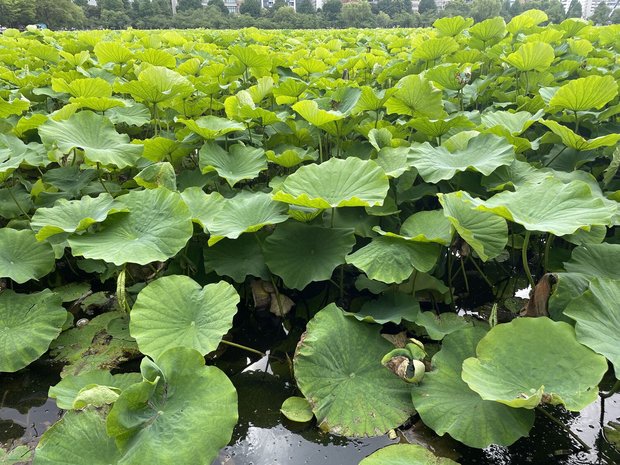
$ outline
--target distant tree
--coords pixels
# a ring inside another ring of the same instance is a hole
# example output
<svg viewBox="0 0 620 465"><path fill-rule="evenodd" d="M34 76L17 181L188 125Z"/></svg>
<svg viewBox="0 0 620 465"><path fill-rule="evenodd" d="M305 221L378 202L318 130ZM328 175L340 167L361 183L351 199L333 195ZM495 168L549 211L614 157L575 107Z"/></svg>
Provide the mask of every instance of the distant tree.
<svg viewBox="0 0 620 465"><path fill-rule="evenodd" d="M385 28L389 26L390 22L390 16L386 13L382 11L380 11L376 16L375 20L376 22L376 26L381 28Z"/></svg>
<svg viewBox="0 0 620 465"><path fill-rule="evenodd" d="M36 22L36 6L34 0L0 0L0 25L12 27L23 26Z"/></svg>
<svg viewBox="0 0 620 465"><path fill-rule="evenodd" d="M451 17L454 16L471 17L471 9L469 4L464 0L453 0L444 5L443 15Z"/></svg>
<svg viewBox="0 0 620 465"><path fill-rule="evenodd" d="M88 4L88 0L73 0L74 3L82 8L85 8Z"/></svg>
<svg viewBox="0 0 620 465"><path fill-rule="evenodd" d="M566 14L560 0L547 0L545 8L541 9L546 12L549 18L549 22L557 24L561 22L566 18Z"/></svg>
<svg viewBox="0 0 620 465"><path fill-rule="evenodd" d="M315 13L315 9L311 1L309 0L301 0L297 5L297 13L304 14L313 14Z"/></svg>
<svg viewBox="0 0 620 465"><path fill-rule="evenodd" d="M261 11L262 6L260 0L244 0L240 7L239 12L242 14L247 14L255 18L260 17Z"/></svg>
<svg viewBox="0 0 620 465"><path fill-rule="evenodd" d="M85 16L82 8L75 4L70 0L36 0L36 15L37 21L47 24L51 29L66 28L78 28L82 27L85 21Z"/></svg>
<svg viewBox="0 0 620 465"><path fill-rule="evenodd" d="M370 5L367 1L360 1L362 2L348 3L342 6L341 15L343 22L346 27L373 27L372 21L373 17Z"/></svg>
<svg viewBox="0 0 620 465"><path fill-rule="evenodd" d="M277 10L283 7L289 6L286 0L275 0L275 1L272 7L270 8L274 11L278 11Z"/></svg>
<svg viewBox="0 0 620 465"><path fill-rule="evenodd" d="M411 14L413 10L412 1L413 0L403 0L403 12Z"/></svg>
<svg viewBox="0 0 620 465"><path fill-rule="evenodd" d="M228 15L230 12L228 8L226 6L223 0L209 0L207 5L217 9L224 15Z"/></svg>
<svg viewBox="0 0 620 465"><path fill-rule="evenodd" d="M177 11L185 11L201 9L203 8L202 1L200 0L178 0L177 7Z"/></svg>
<svg viewBox="0 0 620 465"><path fill-rule="evenodd" d="M524 10L522 5L520 1L513 1L513 2L510 8L510 12L512 17L516 16L523 12Z"/></svg>
<svg viewBox="0 0 620 465"><path fill-rule="evenodd" d="M512 18L511 7L511 0L505 0L502 4L502 8L500 12L500 16L502 16L507 22Z"/></svg>
<svg viewBox="0 0 620 465"><path fill-rule="evenodd" d="M471 6L471 17L477 22L483 21L483 20L494 17L499 15L502 9L502 4L501 0L473 0Z"/></svg>
<svg viewBox="0 0 620 465"><path fill-rule="evenodd" d="M583 14L582 4L581 4L580 0L572 0L567 10L566 14L566 18L581 18Z"/></svg>
<svg viewBox="0 0 620 465"><path fill-rule="evenodd" d="M341 13L343 5L340 0L326 0L323 5L322 10L323 14L327 20L332 21L336 21Z"/></svg>
<svg viewBox="0 0 620 465"><path fill-rule="evenodd" d="M612 14L610 18L612 24L620 24L620 8L616 8Z"/></svg>
<svg viewBox="0 0 620 465"><path fill-rule="evenodd" d="M150 12L150 16L155 16L159 15L166 16L172 16L172 8L170 0L151 0ZM157 19L158 24L162 19Z"/></svg>
<svg viewBox="0 0 620 465"><path fill-rule="evenodd" d="M601 1L596 7L593 12L589 19L593 21L596 25L602 25L606 24L610 21L609 17L611 12L611 10L604 1Z"/></svg>
<svg viewBox="0 0 620 465"><path fill-rule="evenodd" d="M297 27L298 19L298 15L295 11L295 9L289 6L284 6L278 8L273 17L273 20L277 27L284 29L292 29Z"/></svg>
<svg viewBox="0 0 620 465"><path fill-rule="evenodd" d="M119 11L113 10L105 9L101 11L99 20L99 24L105 28L110 29L124 29L128 27L131 23L131 19L123 10Z"/></svg>
<svg viewBox="0 0 620 465"><path fill-rule="evenodd" d="M434 0L421 0L418 7L418 11L421 15L422 14L429 11L435 11L438 9Z"/></svg>

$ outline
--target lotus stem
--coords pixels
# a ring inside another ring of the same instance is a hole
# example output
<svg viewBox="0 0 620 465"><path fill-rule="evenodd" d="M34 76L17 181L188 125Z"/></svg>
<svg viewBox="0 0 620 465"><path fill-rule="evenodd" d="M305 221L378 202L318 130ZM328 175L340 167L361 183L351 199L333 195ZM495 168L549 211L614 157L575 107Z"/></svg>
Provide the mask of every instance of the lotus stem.
<svg viewBox="0 0 620 465"><path fill-rule="evenodd" d="M566 151L567 146L564 146L551 160L544 165L544 167L548 167L554 161L562 154L565 149Z"/></svg>
<svg viewBox="0 0 620 465"><path fill-rule="evenodd" d="M535 285L531 272L529 268L527 257L527 251L530 237L531 233L530 231L526 231L522 248L522 261L523 267L529 283L532 289L536 286Z"/></svg>
<svg viewBox="0 0 620 465"><path fill-rule="evenodd" d="M456 313L456 308L454 298L452 279L452 274L453 256L449 247L448 250L448 255L447 259L448 263L448 283L450 298L450 306L452 311ZM411 292L414 294L416 292Z"/></svg>
<svg viewBox="0 0 620 465"><path fill-rule="evenodd" d="M468 280L465 269L464 265L464 261L462 255L460 258L460 263L461 271L463 275L466 291L469 295L470 292L470 289Z"/></svg>
<svg viewBox="0 0 620 465"><path fill-rule="evenodd" d="M592 448L588 445L575 433L563 423L558 419L548 412L543 408L537 405L536 410L540 412L548 418L553 422L559 426L572 437L581 445L584 450L588 451Z"/></svg>
<svg viewBox="0 0 620 465"><path fill-rule="evenodd" d="M610 397L616 393L620 391L620 380L616 380L615 384L614 385L610 390L606 392L602 392L599 394L602 399L605 399Z"/></svg>
<svg viewBox="0 0 620 465"><path fill-rule="evenodd" d="M335 209L336 208L332 207L331 212L331 219L330 226L333 230L334 226Z"/></svg>
<svg viewBox="0 0 620 465"><path fill-rule="evenodd" d="M579 120L578 115L576 110L574 110L573 113L574 113L575 123L575 133L578 134L579 128Z"/></svg>
<svg viewBox="0 0 620 465"><path fill-rule="evenodd" d="M548 272L549 268L549 257L551 245L552 244L555 237L552 233L549 233L545 244L544 259L544 273Z"/></svg>
<svg viewBox="0 0 620 465"><path fill-rule="evenodd" d="M108 193L110 196L111 194L105 184L101 175L100 164L101 163L97 162L97 173L98 179L100 183L107 194Z"/></svg>
<svg viewBox="0 0 620 465"><path fill-rule="evenodd" d="M17 200L12 191L12 187L9 187L7 190L10 196L22 214L28 218L29 221L31 218L28 214L22 207Z"/></svg>
<svg viewBox="0 0 620 465"><path fill-rule="evenodd" d="M495 287L494 286L484 272L476 262L473 258L472 259L470 254L468 258L470 261L474 266L488 286L492 289L491 290L495 291Z"/></svg>
<svg viewBox="0 0 620 465"><path fill-rule="evenodd" d="M237 348L243 350L259 355L266 358L267 354L252 348L239 344L229 341L223 339L222 338L221 343Z"/></svg>

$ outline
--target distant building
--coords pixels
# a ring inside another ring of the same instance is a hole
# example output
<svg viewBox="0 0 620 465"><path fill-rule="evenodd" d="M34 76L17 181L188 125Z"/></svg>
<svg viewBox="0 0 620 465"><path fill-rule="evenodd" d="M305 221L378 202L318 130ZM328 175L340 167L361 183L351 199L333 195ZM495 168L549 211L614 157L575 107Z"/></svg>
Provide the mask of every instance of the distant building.
<svg viewBox="0 0 620 465"><path fill-rule="evenodd" d="M593 13L596 7L601 3L606 3L612 12L616 9L620 9L620 2L617 0L580 0L582 4L583 14L583 18L589 18ZM570 1L567 3L570 4Z"/></svg>
<svg viewBox="0 0 620 465"><path fill-rule="evenodd" d="M275 2L275 0L261 0L262 2L263 8L272 8ZM293 7L296 11L296 0L285 0L288 6Z"/></svg>

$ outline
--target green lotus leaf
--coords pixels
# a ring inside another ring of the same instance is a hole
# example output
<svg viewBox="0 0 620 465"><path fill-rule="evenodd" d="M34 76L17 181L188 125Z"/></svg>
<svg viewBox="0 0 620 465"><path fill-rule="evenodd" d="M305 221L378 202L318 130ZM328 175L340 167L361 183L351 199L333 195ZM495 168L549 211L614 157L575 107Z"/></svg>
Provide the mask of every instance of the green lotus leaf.
<svg viewBox="0 0 620 465"><path fill-rule="evenodd" d="M211 246L204 249L203 253L205 268L208 271L213 270L220 276L230 276L235 282L244 283L246 276L252 276L266 280L270 280L270 274L265 262L260 243L251 235L245 234L236 239L224 239Z"/></svg>
<svg viewBox="0 0 620 465"><path fill-rule="evenodd" d="M141 71L138 75L136 80L124 82L117 82L113 88L116 92L129 94L138 101L145 102L152 105L174 98L183 98L188 96L193 92L194 88L190 81L175 71L159 66L149 66Z"/></svg>
<svg viewBox="0 0 620 465"><path fill-rule="evenodd" d="M112 87L106 80L99 78L93 78L75 79L67 83L65 79L56 78L52 78L52 89L57 92L67 93L74 97L85 97L110 98L112 95Z"/></svg>
<svg viewBox="0 0 620 465"><path fill-rule="evenodd" d="M620 347L617 343L617 335L620 331L620 315L618 311L618 302L620 302L620 281L600 278L593 278L590 282L587 290L578 297L572 300L564 311L565 315L576 321L575 330L578 341L596 352L605 356L613 364L617 379L620 379Z"/></svg>
<svg viewBox="0 0 620 465"><path fill-rule="evenodd" d="M14 372L28 365L46 352L51 343L59 334L67 318L67 311L62 307L60 296L48 290L31 294L19 294L5 288L0 295L0 349L0 372Z"/></svg>
<svg viewBox="0 0 620 465"><path fill-rule="evenodd" d="M207 140L212 140L232 132L245 130L245 126L241 123L230 120L226 118L222 118L215 116L204 116L193 120L179 119L178 121L185 125L189 129Z"/></svg>
<svg viewBox="0 0 620 465"><path fill-rule="evenodd" d="M563 144L576 150L582 151L593 150L597 148L611 146L615 145L620 139L620 134L610 134L592 139L587 140L581 136L575 133L571 129L552 120L541 121L546 126L555 134L561 138Z"/></svg>
<svg viewBox="0 0 620 465"><path fill-rule="evenodd" d="M141 352L156 359L167 350L176 347L185 347L194 349L204 355L216 349L222 338L232 326L232 320L237 310L237 305L240 301L239 296L233 286L222 281L216 284L208 284L204 288L187 276L173 275L160 278L150 283L139 293L131 312L130 331L137 342Z"/></svg>
<svg viewBox="0 0 620 465"><path fill-rule="evenodd" d="M82 111L73 115L67 120L58 122L53 120L49 120L39 128L39 134L44 144L50 147L56 147L66 154L76 148L82 149L87 160L93 164L112 165L121 168L134 166L143 150L141 146L129 143L129 136L117 133L112 123L106 118L89 111Z"/></svg>
<svg viewBox="0 0 620 465"><path fill-rule="evenodd" d="M105 111L105 116L114 124L126 124L132 126L143 126L147 124L151 121L151 116L149 111L145 105L131 101L131 102L125 101L125 107L116 107Z"/></svg>
<svg viewBox="0 0 620 465"><path fill-rule="evenodd" d="M534 71L545 71L551 64L555 57L553 47L547 43L541 42L527 42L519 47L516 51L507 56L504 60L509 64L521 72Z"/></svg>
<svg viewBox="0 0 620 465"><path fill-rule="evenodd" d="M409 149L405 147L398 147L394 148L390 147L383 147L378 152L377 157L374 161L385 173L388 177L395 178L399 177L411 168L408 162L408 157Z"/></svg>
<svg viewBox="0 0 620 465"><path fill-rule="evenodd" d="M381 358L394 347L379 335L380 325L369 325L347 317L336 305L330 304L316 314L308 324L306 332L297 347L293 363L296 381L300 390L309 402L321 428L340 435L357 437L381 435L403 423L413 412L410 396L410 386L381 365Z"/></svg>
<svg viewBox="0 0 620 465"><path fill-rule="evenodd" d="M526 30L536 26L543 22L547 21L548 17L546 13L540 10L535 9L533 10L528 10L512 18L508 24L507 29L511 34L516 35L518 32Z"/></svg>
<svg viewBox="0 0 620 465"><path fill-rule="evenodd" d="M68 410L76 408L74 403L80 392L84 388L90 385L96 385L116 388L121 391L134 384L142 381L142 377L137 373L128 373L112 375L109 371L101 370L96 370L83 373L77 376L71 375L64 378L54 386L50 387L48 397L56 399L57 408Z"/></svg>
<svg viewBox="0 0 620 465"><path fill-rule="evenodd" d="M299 147L285 145L277 148L276 150L268 150L266 154L268 161L284 167L289 168L300 164L306 161L316 161L318 158L318 154L316 150L312 149L306 149Z"/></svg>
<svg viewBox="0 0 620 465"><path fill-rule="evenodd" d="M276 231L265 240L264 247L265 261L271 272L281 277L287 287L301 290L312 282L330 279L335 268L345 263L345 257L351 250L356 242L352 229L328 228L290 221L277 227Z"/></svg>
<svg viewBox="0 0 620 465"><path fill-rule="evenodd" d="M128 62L133 56L132 52L129 49L117 42L98 42L93 49L98 61L102 64L111 63L124 64Z"/></svg>
<svg viewBox="0 0 620 465"><path fill-rule="evenodd" d="M466 29L473 25L474 22L472 18L464 18L461 16L455 16L453 17L448 17L440 18L434 21L433 26L435 28L439 31L440 35L443 36L453 37L459 34Z"/></svg>
<svg viewBox="0 0 620 465"><path fill-rule="evenodd" d="M174 163L180 160L191 152L192 148L188 145L179 142L174 140L163 137L154 137L140 142L144 147L143 158L147 159L155 163L166 160Z"/></svg>
<svg viewBox="0 0 620 465"><path fill-rule="evenodd" d="M79 232L88 229L91 225L102 222L111 214L119 212L128 212L127 208L119 202L115 200L108 193L104 193L95 198L86 195L79 200L69 201L65 199L59 199L53 207L47 208L41 207L37 209L31 220L31 227L37 233L36 238L40 241L57 234Z"/></svg>
<svg viewBox="0 0 620 465"><path fill-rule="evenodd" d="M394 113L416 117L425 116L432 119L440 119L447 116L444 110L442 100L442 92L434 87L431 82L419 75L410 75L402 78L396 85L394 94L384 103L388 114Z"/></svg>
<svg viewBox="0 0 620 465"><path fill-rule="evenodd" d="M613 77L609 75L603 76L592 75L587 77L572 80L558 89L549 102L550 107L573 111L599 110L612 100L618 95L618 85Z"/></svg>
<svg viewBox="0 0 620 465"><path fill-rule="evenodd" d="M467 148L451 153L444 147L433 147L427 142L419 146L412 147L409 158L411 164L415 167L426 182L433 183L452 178L458 172L469 170L477 171L485 175L489 175L500 166L508 165L515 160L514 148L504 138L491 134L481 134L469 140Z"/></svg>
<svg viewBox="0 0 620 465"><path fill-rule="evenodd" d="M0 448L0 464L5 465L12 465L21 464L29 462L32 458L32 452L28 446L23 445L14 447L8 451L1 447Z"/></svg>
<svg viewBox="0 0 620 465"><path fill-rule="evenodd" d="M280 410L283 415L288 419L295 422L306 422L311 421L314 416L311 406L305 398L293 396L286 399L283 403Z"/></svg>
<svg viewBox="0 0 620 465"><path fill-rule="evenodd" d="M440 119L436 120L425 117L417 118L411 121L407 124L430 138L439 138L454 128L473 128L475 126L466 115L458 115L448 118Z"/></svg>
<svg viewBox="0 0 620 465"><path fill-rule="evenodd" d="M158 358L157 365L145 358L141 365L141 371L145 380L124 390L114 404L107 418L107 433L115 439L123 454L118 465L142 465L146 463L211 465L219 452L231 439L233 428L237 421L237 393L232 383L222 371L212 366L205 366L203 356L196 350L178 347L165 352ZM186 447L189 442L193 447Z"/></svg>
<svg viewBox="0 0 620 465"><path fill-rule="evenodd" d="M396 92L396 88L380 89L376 89L369 86L362 86L358 102L352 111L353 114L358 114L365 111L375 111L380 110L388 99Z"/></svg>
<svg viewBox="0 0 620 465"><path fill-rule="evenodd" d="M449 56L460 48L459 44L452 37L440 37L438 38L433 38L421 42L417 48L412 52L412 59L428 61L433 61L439 58Z"/></svg>
<svg viewBox="0 0 620 465"><path fill-rule="evenodd" d="M460 330L469 326L472 324L462 317L454 313L443 313L438 315L431 311L427 311L420 313L415 321L417 325L424 327L430 338L434 340L442 340L447 335Z"/></svg>
<svg viewBox="0 0 620 465"><path fill-rule="evenodd" d="M78 109L86 108L98 112L104 112L112 108L120 107L124 107L125 105L123 101L119 99L103 97L72 97L69 99L70 105Z"/></svg>
<svg viewBox="0 0 620 465"><path fill-rule="evenodd" d="M382 235L393 237L398 237L407 240L417 242L433 242L445 245L450 245L452 239L453 231L451 223L444 215L443 210L435 210L433 211L422 211L415 213L407 218L403 223L400 230L400 234L387 233L376 227L372 229Z"/></svg>
<svg viewBox="0 0 620 465"><path fill-rule="evenodd" d="M46 275L53 270L55 263L55 256L52 248L49 243L43 242L38 242L33 232L28 230L16 230L8 228L0 228L0 277L7 277L18 283L24 283L32 279L38 279Z"/></svg>
<svg viewBox="0 0 620 465"><path fill-rule="evenodd" d="M155 189L159 187L163 187L169 190L176 191L176 174L173 166L168 162L159 162L148 166L139 172L134 178L134 179L138 185L147 189Z"/></svg>
<svg viewBox="0 0 620 465"><path fill-rule="evenodd" d="M443 209L444 214L455 228L457 232L474 250L483 261L497 257L505 248L508 238L508 228L506 220L489 212L476 210L474 204L464 191L445 194L437 194Z"/></svg>
<svg viewBox="0 0 620 465"><path fill-rule="evenodd" d="M140 60L147 63L157 66L161 66L172 69L176 67L177 64L174 56L164 50L150 48L136 53L136 57Z"/></svg>
<svg viewBox="0 0 620 465"><path fill-rule="evenodd" d="M214 217L213 211L219 211L225 198L217 192L213 192L207 195L200 187L193 186L184 190L181 195L183 200L189 209L192 221L200 225L206 232L206 224L210 219Z"/></svg>
<svg viewBox="0 0 620 465"><path fill-rule="evenodd" d="M107 436L105 420L99 412L91 410L73 411L66 413L63 418L49 428L43 435L36 449L33 465L82 465L86 462L90 465L117 465L121 457L120 453L115 444L114 439Z"/></svg>
<svg viewBox="0 0 620 465"><path fill-rule="evenodd" d="M116 198L130 213L116 213L102 223L99 230L68 238L73 254L87 258L104 260L119 265L126 263L135 263L144 265L154 261L165 261L173 256L183 248L193 233L189 210L178 193L162 188L139 191L132 191Z"/></svg>
<svg viewBox="0 0 620 465"><path fill-rule="evenodd" d="M20 115L26 111L30 108L30 104L27 100L15 99L11 101L7 101L0 97L0 118L7 118L13 115Z"/></svg>
<svg viewBox="0 0 620 465"><path fill-rule="evenodd" d="M207 173L212 171L216 171L220 177L224 178L232 188L240 181L252 179L256 178L260 172L267 169L267 160L263 149L237 144L231 146L228 152L213 142L206 142L200 150L199 155L199 164L202 172Z"/></svg>
<svg viewBox="0 0 620 465"><path fill-rule="evenodd" d="M440 248L439 244L414 242L387 236L381 236L374 239L367 245L347 257L346 261L364 272L371 279L387 283L400 283L410 276L413 271L427 272L431 270L438 258Z"/></svg>
<svg viewBox="0 0 620 465"><path fill-rule="evenodd" d="M441 436L447 433L452 437L470 447L483 448L492 444L509 445L521 437L526 436L533 425L535 416L532 411L524 409L515 409L497 402L484 400L475 392L471 390L461 378L462 364L465 359L475 356L476 346L486 333L482 327L469 327L449 334L443 340L441 349L432 359L433 370L426 373L421 383L412 389L413 403L423 422Z"/></svg>
<svg viewBox="0 0 620 465"><path fill-rule="evenodd" d="M620 280L620 244L615 244L603 243L601 244L590 244L575 248L572 253L570 260L563 265L567 272L583 274L587 276Z"/></svg>
<svg viewBox="0 0 620 465"><path fill-rule="evenodd" d="M472 26L469 30L471 35L485 44L496 39L500 39L506 35L506 25L504 19L500 17L487 19Z"/></svg>
<svg viewBox="0 0 620 465"><path fill-rule="evenodd" d="M378 206L382 205L389 189L389 181L382 169L374 162L351 157L344 160L333 158L321 164L314 164L300 167L296 172L288 176L278 191L274 195L274 200L300 206L323 209L330 208L352 206Z"/></svg>
<svg viewBox="0 0 620 465"><path fill-rule="evenodd" d="M541 403L562 404L567 410L579 411L597 399L599 383L607 370L607 362L603 356L597 354L577 341L574 328L566 323L553 321L545 317L533 318L518 318L509 323L496 325L479 343L476 350L477 358L471 357L463 362L462 379L484 399L499 402L515 408L533 409Z"/></svg>
<svg viewBox="0 0 620 465"><path fill-rule="evenodd" d="M492 132L500 135L504 135L504 131L507 135L517 136L521 134L542 117L542 111L533 115L526 111L513 112L505 111L494 111L492 112L487 112L481 115L482 125L486 128L492 130L496 129L499 132Z"/></svg>
<svg viewBox="0 0 620 465"><path fill-rule="evenodd" d="M358 465L459 465L450 459L435 456L431 451L419 445L409 444L393 444L378 450L361 461ZM452 18L442 18L445 19L454 19Z"/></svg>
<svg viewBox="0 0 620 465"><path fill-rule="evenodd" d="M404 320L411 322L415 321L420 311L420 307L419 303L413 296L399 292L386 292L376 299L364 303L359 311L355 313L351 313L345 312L346 315L352 316L361 321L372 323L385 324L389 322L399 324Z"/></svg>
<svg viewBox="0 0 620 465"><path fill-rule="evenodd" d="M332 122L344 119L346 115L338 111L320 109L317 102L313 100L305 100L297 102L290 107L311 124L315 126L320 127Z"/></svg>
<svg viewBox="0 0 620 465"><path fill-rule="evenodd" d="M241 45L236 45L228 48L229 53L235 57L247 68L267 68L271 67L271 62L270 58L267 54L261 53L254 48Z"/></svg>

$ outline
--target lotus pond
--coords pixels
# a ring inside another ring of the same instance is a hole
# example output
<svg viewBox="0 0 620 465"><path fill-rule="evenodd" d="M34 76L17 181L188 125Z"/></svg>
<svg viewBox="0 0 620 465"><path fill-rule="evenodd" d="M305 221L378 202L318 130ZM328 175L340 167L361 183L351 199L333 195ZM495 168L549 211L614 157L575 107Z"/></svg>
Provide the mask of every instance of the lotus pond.
<svg viewBox="0 0 620 465"><path fill-rule="evenodd" d="M460 17L439 19L431 29L316 31L6 31L0 38L0 437L0 463L31 461L34 465L338 463L368 465L502 463L615 463L619 461L620 291L619 215L620 179L619 26L596 27L575 18L550 26L543 11L530 10L505 23L500 17L477 23Z"/></svg>

